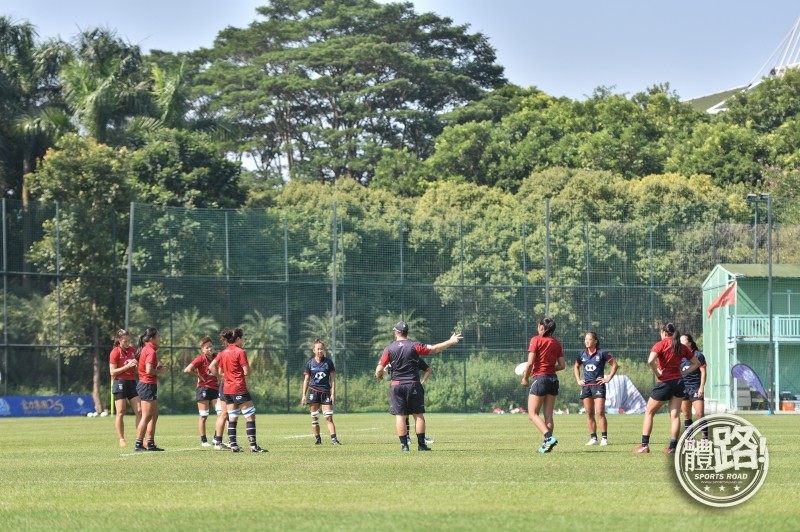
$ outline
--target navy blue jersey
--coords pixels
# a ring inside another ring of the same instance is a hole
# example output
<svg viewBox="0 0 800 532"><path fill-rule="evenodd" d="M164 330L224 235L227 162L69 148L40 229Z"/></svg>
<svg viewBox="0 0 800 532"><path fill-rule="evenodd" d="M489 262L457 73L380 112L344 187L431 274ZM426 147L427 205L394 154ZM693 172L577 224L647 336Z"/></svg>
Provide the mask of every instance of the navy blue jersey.
<svg viewBox="0 0 800 532"><path fill-rule="evenodd" d="M613 357L609 352L602 349L598 349L591 355L584 350L577 358L576 363L584 367L583 379L586 384L596 383L598 379L604 377L605 373L605 367L606 363L612 361Z"/></svg>
<svg viewBox="0 0 800 532"><path fill-rule="evenodd" d="M699 386L701 382L701 374L699 368L692 372L683 376L684 382L686 386ZM700 367L706 367L706 361L703 354L698 351L694 351L694 356L700 361ZM691 361L685 358L682 358L680 367L681 371L691 366Z"/></svg>
<svg viewBox="0 0 800 532"><path fill-rule="evenodd" d="M381 358L380 365L385 366L391 363L392 369L391 376L393 384L409 383L420 382L419 374L421 367L419 363L421 355L424 356L430 353L431 346L417 341L406 338L402 338L391 343L384 351Z"/></svg>
<svg viewBox="0 0 800 532"><path fill-rule="evenodd" d="M331 390L330 381L330 375L336 371L332 360L324 356L321 361L317 361L316 357L311 357L306 363L304 373L310 376L308 387L312 390L329 394Z"/></svg>

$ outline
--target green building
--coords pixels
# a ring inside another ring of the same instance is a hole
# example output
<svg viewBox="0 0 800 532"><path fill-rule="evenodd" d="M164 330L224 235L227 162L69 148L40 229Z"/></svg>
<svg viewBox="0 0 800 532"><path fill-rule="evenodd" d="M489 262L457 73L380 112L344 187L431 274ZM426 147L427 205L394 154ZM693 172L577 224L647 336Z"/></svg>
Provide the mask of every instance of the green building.
<svg viewBox="0 0 800 532"><path fill-rule="evenodd" d="M746 364L753 369L770 395L773 384L780 394L774 397L776 410L789 410L800 404L800 264L774 264L772 268L772 332L774 357L771 357L768 294L768 266L763 264L718 264L703 282L703 352L707 361L706 401L711 403L710 411L757 409L767 409L761 397L745 383L731 377L731 368L738 363ZM709 307L735 281L735 301L713 309L709 318Z"/></svg>

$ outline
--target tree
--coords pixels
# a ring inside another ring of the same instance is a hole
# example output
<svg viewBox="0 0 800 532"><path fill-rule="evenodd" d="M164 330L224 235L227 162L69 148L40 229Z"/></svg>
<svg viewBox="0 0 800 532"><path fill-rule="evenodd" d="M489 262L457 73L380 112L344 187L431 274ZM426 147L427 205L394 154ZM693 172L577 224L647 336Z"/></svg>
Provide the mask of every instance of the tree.
<svg viewBox="0 0 800 532"><path fill-rule="evenodd" d="M70 133L59 140L56 147L31 176L31 192L45 202L57 202L61 206L56 216L43 222L44 237L32 245L31 259L41 270L57 274L64 325L62 341L63 345L93 345L93 393L97 410L101 409L100 382L108 367L101 364L100 340L123 321L115 295L120 289L119 280L113 277L113 272L124 267L125 247L115 230L116 225L122 226L130 197L128 162L127 152L101 145ZM79 348L72 348L74 357L84 355Z"/></svg>
<svg viewBox="0 0 800 532"><path fill-rule="evenodd" d="M252 347L248 349L249 362L255 368L265 369L281 376L285 376L286 368L285 345L286 341L286 325L284 319L279 315L265 316L256 309L245 315L242 325L246 335L248 343Z"/></svg>
<svg viewBox="0 0 800 532"><path fill-rule="evenodd" d="M203 133L170 129L161 129L142 136L143 145L131 155L131 169L134 174L137 192L136 197L139 201L160 205L205 208L238 208L245 202L245 196L239 185L240 167L220 153L210 138Z"/></svg>
<svg viewBox="0 0 800 532"><path fill-rule="evenodd" d="M420 159L431 153L432 140L441 128L440 114L481 95L482 90L503 85L502 68L495 64L495 54L484 35L467 33L466 26L455 26L450 19L431 14L415 14L412 4L383 4L370 0L279 0L257 9L262 18L245 29L228 28L218 35L208 68L199 77L198 97L203 104L200 115L219 117L238 125L238 138L228 146L235 153L250 153L260 170L270 168L287 177L332 182L346 176L367 184L373 177L375 163L382 155L382 148L406 149Z"/></svg>
<svg viewBox="0 0 800 532"><path fill-rule="evenodd" d="M8 17L0 16L0 181L4 190L18 191L26 206L29 198L24 176L36 169L36 160L41 158L57 137L71 128L61 97L58 75L61 65L69 56L68 47L57 39L38 44L36 29L29 23L15 23Z"/></svg>
<svg viewBox="0 0 800 532"><path fill-rule="evenodd" d="M110 29L92 28L80 32L74 39L74 58L60 71L65 99L82 132L91 136L99 142L118 146L125 145L132 131L156 129L161 125L150 116L156 113L149 88L150 83L139 47L125 42Z"/></svg>

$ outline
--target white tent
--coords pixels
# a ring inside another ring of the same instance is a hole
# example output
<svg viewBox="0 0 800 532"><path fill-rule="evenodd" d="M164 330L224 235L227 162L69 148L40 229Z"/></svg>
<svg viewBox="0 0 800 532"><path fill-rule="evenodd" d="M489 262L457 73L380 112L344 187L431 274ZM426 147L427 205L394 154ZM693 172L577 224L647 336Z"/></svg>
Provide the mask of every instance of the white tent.
<svg viewBox="0 0 800 532"><path fill-rule="evenodd" d="M645 412L646 401L634 385L630 378L625 375L615 375L607 385L605 407L607 413L615 413L636 414Z"/></svg>

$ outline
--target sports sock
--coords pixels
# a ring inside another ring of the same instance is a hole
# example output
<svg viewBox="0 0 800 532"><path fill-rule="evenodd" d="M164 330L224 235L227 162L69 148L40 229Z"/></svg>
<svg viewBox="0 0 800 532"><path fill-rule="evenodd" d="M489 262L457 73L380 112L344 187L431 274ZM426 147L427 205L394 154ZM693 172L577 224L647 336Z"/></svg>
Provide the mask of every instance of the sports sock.
<svg viewBox="0 0 800 532"><path fill-rule="evenodd" d="M650 436L648 435L642 435L642 446L649 446L649 442Z"/></svg>
<svg viewBox="0 0 800 532"><path fill-rule="evenodd" d="M228 426L228 436L230 444L237 444L237 427L238 421L229 421Z"/></svg>
<svg viewBox="0 0 800 532"><path fill-rule="evenodd" d="M675 440L671 439L669 443L669 448L672 449L676 449L677 445L677 440Z"/></svg>
<svg viewBox="0 0 800 532"><path fill-rule="evenodd" d="M547 440L552 437L552 433L549 431L545 433L544 434L544 439Z"/></svg>
<svg viewBox="0 0 800 532"><path fill-rule="evenodd" d="M337 439L336 434L334 433L330 435L330 437L332 441Z"/></svg>
<svg viewBox="0 0 800 532"><path fill-rule="evenodd" d="M142 448L143 446L143 440L141 439L136 439L135 442L135 448Z"/></svg>
<svg viewBox="0 0 800 532"><path fill-rule="evenodd" d="M598 433L594 432L590 434L590 439L596 440L597 438L597 434Z"/></svg>
<svg viewBox="0 0 800 532"><path fill-rule="evenodd" d="M251 445L256 445L256 424L255 420L252 421L246 421L246 432L248 440Z"/></svg>
<svg viewBox="0 0 800 532"><path fill-rule="evenodd" d="M425 445L425 433L417 433L418 446L419 445Z"/></svg>
<svg viewBox="0 0 800 532"><path fill-rule="evenodd" d="M601 435L602 439L607 439L607 432L602 432Z"/></svg>
<svg viewBox="0 0 800 532"><path fill-rule="evenodd" d="M201 439L201 443L207 443L207 436L205 435L203 435L199 438Z"/></svg>
<svg viewBox="0 0 800 532"><path fill-rule="evenodd" d="M402 445L407 445L407 434L405 435L399 436L399 439Z"/></svg>

